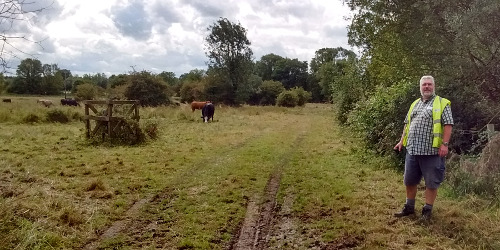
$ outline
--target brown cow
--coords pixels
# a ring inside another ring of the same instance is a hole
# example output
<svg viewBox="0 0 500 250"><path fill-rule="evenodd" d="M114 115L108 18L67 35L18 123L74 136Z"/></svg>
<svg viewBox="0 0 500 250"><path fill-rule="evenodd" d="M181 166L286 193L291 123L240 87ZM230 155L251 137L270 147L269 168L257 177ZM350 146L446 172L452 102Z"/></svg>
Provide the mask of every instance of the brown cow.
<svg viewBox="0 0 500 250"><path fill-rule="evenodd" d="M52 104L53 106L53 104L51 100L44 99L40 99L36 102L39 103L40 103L46 107L50 107Z"/></svg>
<svg viewBox="0 0 500 250"><path fill-rule="evenodd" d="M211 103L211 101L197 102L199 101L193 101L191 104L191 108L193 113L196 109L200 109L201 110L206 103Z"/></svg>
<svg viewBox="0 0 500 250"><path fill-rule="evenodd" d="M12 101L9 97L9 99L4 98L3 100L2 98L2 102L11 103Z"/></svg>

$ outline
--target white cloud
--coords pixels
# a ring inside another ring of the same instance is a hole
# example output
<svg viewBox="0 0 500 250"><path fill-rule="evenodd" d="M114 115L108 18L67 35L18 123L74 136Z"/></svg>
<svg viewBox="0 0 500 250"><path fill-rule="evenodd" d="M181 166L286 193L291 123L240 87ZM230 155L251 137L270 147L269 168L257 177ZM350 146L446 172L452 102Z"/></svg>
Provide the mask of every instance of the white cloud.
<svg viewBox="0 0 500 250"><path fill-rule="evenodd" d="M130 72L132 65L137 70L147 70L155 72L168 71L175 72L177 76L196 68L205 69L207 60L204 49L204 38L208 33L207 28L221 17L225 17L233 22L240 23L245 28L256 60L262 56L271 53L302 61L310 61L316 50L328 47L339 47L350 48L347 44L347 22L343 18L349 15L349 9L341 1L305 0L229 0L224 2L213 0L89 0L82 1L65 0L57 0L50 9L41 13L29 25L25 22L16 23L15 32L29 34L30 40L41 41L44 50L35 44L22 41L15 41L15 45L23 51L38 58L44 64L58 64L60 68L70 69L74 74L87 74L104 73L108 75ZM19 61L11 60L14 71ZM21 53L20 60L30 56Z"/></svg>

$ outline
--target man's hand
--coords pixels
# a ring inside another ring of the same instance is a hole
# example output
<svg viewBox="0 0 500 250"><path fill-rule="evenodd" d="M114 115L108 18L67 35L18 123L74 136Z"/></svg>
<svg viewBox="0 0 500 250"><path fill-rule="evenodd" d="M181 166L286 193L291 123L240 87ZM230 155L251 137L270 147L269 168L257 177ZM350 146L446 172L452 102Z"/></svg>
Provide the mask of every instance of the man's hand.
<svg viewBox="0 0 500 250"><path fill-rule="evenodd" d="M442 144L439 149L439 156L441 157L445 157L448 153L448 146L446 146Z"/></svg>
<svg viewBox="0 0 500 250"><path fill-rule="evenodd" d="M403 144L401 140L396 144L396 147L395 145L394 150L397 150L399 153L402 149L402 144Z"/></svg>

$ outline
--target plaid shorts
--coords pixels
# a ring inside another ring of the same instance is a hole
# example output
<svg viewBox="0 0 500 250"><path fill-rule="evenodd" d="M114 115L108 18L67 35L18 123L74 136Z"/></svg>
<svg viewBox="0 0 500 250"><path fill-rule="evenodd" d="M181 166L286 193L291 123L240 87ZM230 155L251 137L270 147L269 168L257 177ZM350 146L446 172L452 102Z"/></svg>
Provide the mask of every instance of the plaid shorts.
<svg viewBox="0 0 500 250"><path fill-rule="evenodd" d="M444 179L445 169L445 158L438 155L411 155L407 153L405 163L404 184L408 186L418 185L423 177L427 188L436 189L438 188Z"/></svg>

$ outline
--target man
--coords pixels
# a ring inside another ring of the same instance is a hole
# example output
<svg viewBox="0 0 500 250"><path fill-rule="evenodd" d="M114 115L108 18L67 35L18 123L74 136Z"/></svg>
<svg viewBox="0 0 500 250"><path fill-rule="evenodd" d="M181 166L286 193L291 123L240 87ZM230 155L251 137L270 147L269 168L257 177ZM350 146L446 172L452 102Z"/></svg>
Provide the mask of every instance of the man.
<svg viewBox="0 0 500 250"><path fill-rule="evenodd" d="M432 214L432 210L437 194L437 190L444 178L445 168L445 157L448 153L448 147L452 131L453 121L450 104L449 100L435 95L435 84L433 76L423 76L420 80L420 87L421 97L412 103L405 120L405 127L401 139L393 149L401 151L402 147L406 147L407 152L405 162L404 183L406 187L406 203L401 212L395 214L395 217L401 217L410 215L415 213L415 200L417 192L417 186L423 177L426 185L425 194L425 205L422 210L422 215L421 220L424 222L429 222Z"/></svg>

